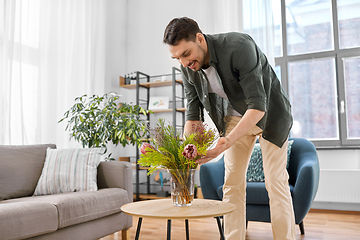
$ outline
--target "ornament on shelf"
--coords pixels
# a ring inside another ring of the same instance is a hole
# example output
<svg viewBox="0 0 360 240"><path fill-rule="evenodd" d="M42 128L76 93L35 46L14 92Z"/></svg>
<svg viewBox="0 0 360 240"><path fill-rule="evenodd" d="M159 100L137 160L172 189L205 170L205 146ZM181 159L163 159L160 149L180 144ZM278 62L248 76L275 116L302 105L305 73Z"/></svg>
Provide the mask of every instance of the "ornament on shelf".
<svg viewBox="0 0 360 240"><path fill-rule="evenodd" d="M131 72L133 73L125 74L125 82L126 86L128 84L136 84L136 79L137 81L136 76L136 72Z"/></svg>

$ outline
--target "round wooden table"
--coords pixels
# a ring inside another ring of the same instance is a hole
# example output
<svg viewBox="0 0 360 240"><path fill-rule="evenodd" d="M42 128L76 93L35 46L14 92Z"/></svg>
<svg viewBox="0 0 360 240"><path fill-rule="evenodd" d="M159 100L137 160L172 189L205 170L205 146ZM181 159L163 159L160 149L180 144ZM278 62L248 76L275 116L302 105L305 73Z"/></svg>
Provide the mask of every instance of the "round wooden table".
<svg viewBox="0 0 360 240"><path fill-rule="evenodd" d="M189 240L189 234L188 219L203 218L213 217L216 218L221 238L221 239L225 239L220 221L220 216L222 216L233 211L235 209L235 205L230 203L215 200L199 199L194 199L192 205L187 207L180 207L174 206L171 199L160 199L158 200L152 200L135 202L124 205L121 208L122 211L129 215L139 217L135 239L138 240L140 232L142 220L144 218L155 218L168 219L167 230L167 239L170 240L171 236L171 219L185 219L186 233L186 239Z"/></svg>

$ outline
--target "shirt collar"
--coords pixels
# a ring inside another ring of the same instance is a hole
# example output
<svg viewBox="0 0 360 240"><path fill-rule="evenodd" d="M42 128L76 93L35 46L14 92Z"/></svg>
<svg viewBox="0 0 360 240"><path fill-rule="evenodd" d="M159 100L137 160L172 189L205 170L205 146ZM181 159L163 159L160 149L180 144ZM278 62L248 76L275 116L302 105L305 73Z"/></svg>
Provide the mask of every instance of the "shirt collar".
<svg viewBox="0 0 360 240"><path fill-rule="evenodd" d="M213 43L213 41L210 36L210 35L203 34L205 37L207 44L209 55L209 62L210 66L212 61L212 63L216 63L218 62L216 54Z"/></svg>

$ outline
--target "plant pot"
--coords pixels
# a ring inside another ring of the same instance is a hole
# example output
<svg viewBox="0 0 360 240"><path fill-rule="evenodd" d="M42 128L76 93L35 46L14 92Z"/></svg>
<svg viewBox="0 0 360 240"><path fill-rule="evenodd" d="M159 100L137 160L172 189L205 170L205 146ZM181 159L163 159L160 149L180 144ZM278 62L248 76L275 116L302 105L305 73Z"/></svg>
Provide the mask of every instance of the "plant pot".
<svg viewBox="0 0 360 240"><path fill-rule="evenodd" d="M170 172L171 178L171 197L173 201L174 206L178 206L182 207L187 206L191 206L192 202L194 198L194 177L196 169L168 169L169 174Z"/></svg>

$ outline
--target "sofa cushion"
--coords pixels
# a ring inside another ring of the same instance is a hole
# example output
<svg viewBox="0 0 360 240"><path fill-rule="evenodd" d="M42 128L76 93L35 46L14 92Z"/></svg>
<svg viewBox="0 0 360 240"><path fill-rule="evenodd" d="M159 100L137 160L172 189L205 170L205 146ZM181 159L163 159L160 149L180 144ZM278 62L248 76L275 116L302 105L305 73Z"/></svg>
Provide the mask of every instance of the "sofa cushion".
<svg viewBox="0 0 360 240"><path fill-rule="evenodd" d="M0 146L0 200L8 199L11 198L24 197L32 195L41 174L45 159L46 154L46 150L49 146L51 148L56 148L56 145L52 144L42 144L40 145L32 145L6 146L4 145Z"/></svg>
<svg viewBox="0 0 360 240"><path fill-rule="evenodd" d="M263 169L263 164L261 148L259 143L256 143L253 150L248 167L246 177L247 182L263 182L265 181L265 177ZM286 168L288 168L290 157L292 144L295 141L291 140L288 142L287 157L287 164Z"/></svg>
<svg viewBox="0 0 360 240"><path fill-rule="evenodd" d="M34 195L44 195L61 193L85 191L97 191L97 168L101 160L102 154L105 150L104 148L91 148L69 149L49 149L46 150L46 160L39 180L35 190Z"/></svg>
<svg viewBox="0 0 360 240"><path fill-rule="evenodd" d="M0 239L21 239L56 231L58 227L58 215L56 207L53 204L41 202L22 202L6 203L0 202Z"/></svg>
<svg viewBox="0 0 360 240"><path fill-rule="evenodd" d="M121 211L121 206L129 202L128 197L128 193L124 189L116 188L108 188L95 191L76 192L48 195L36 196L18 199L12 199L4 201L6 202L34 202L51 203L58 209L59 223L59 228L62 228L76 224L92 220L117 213Z"/></svg>

